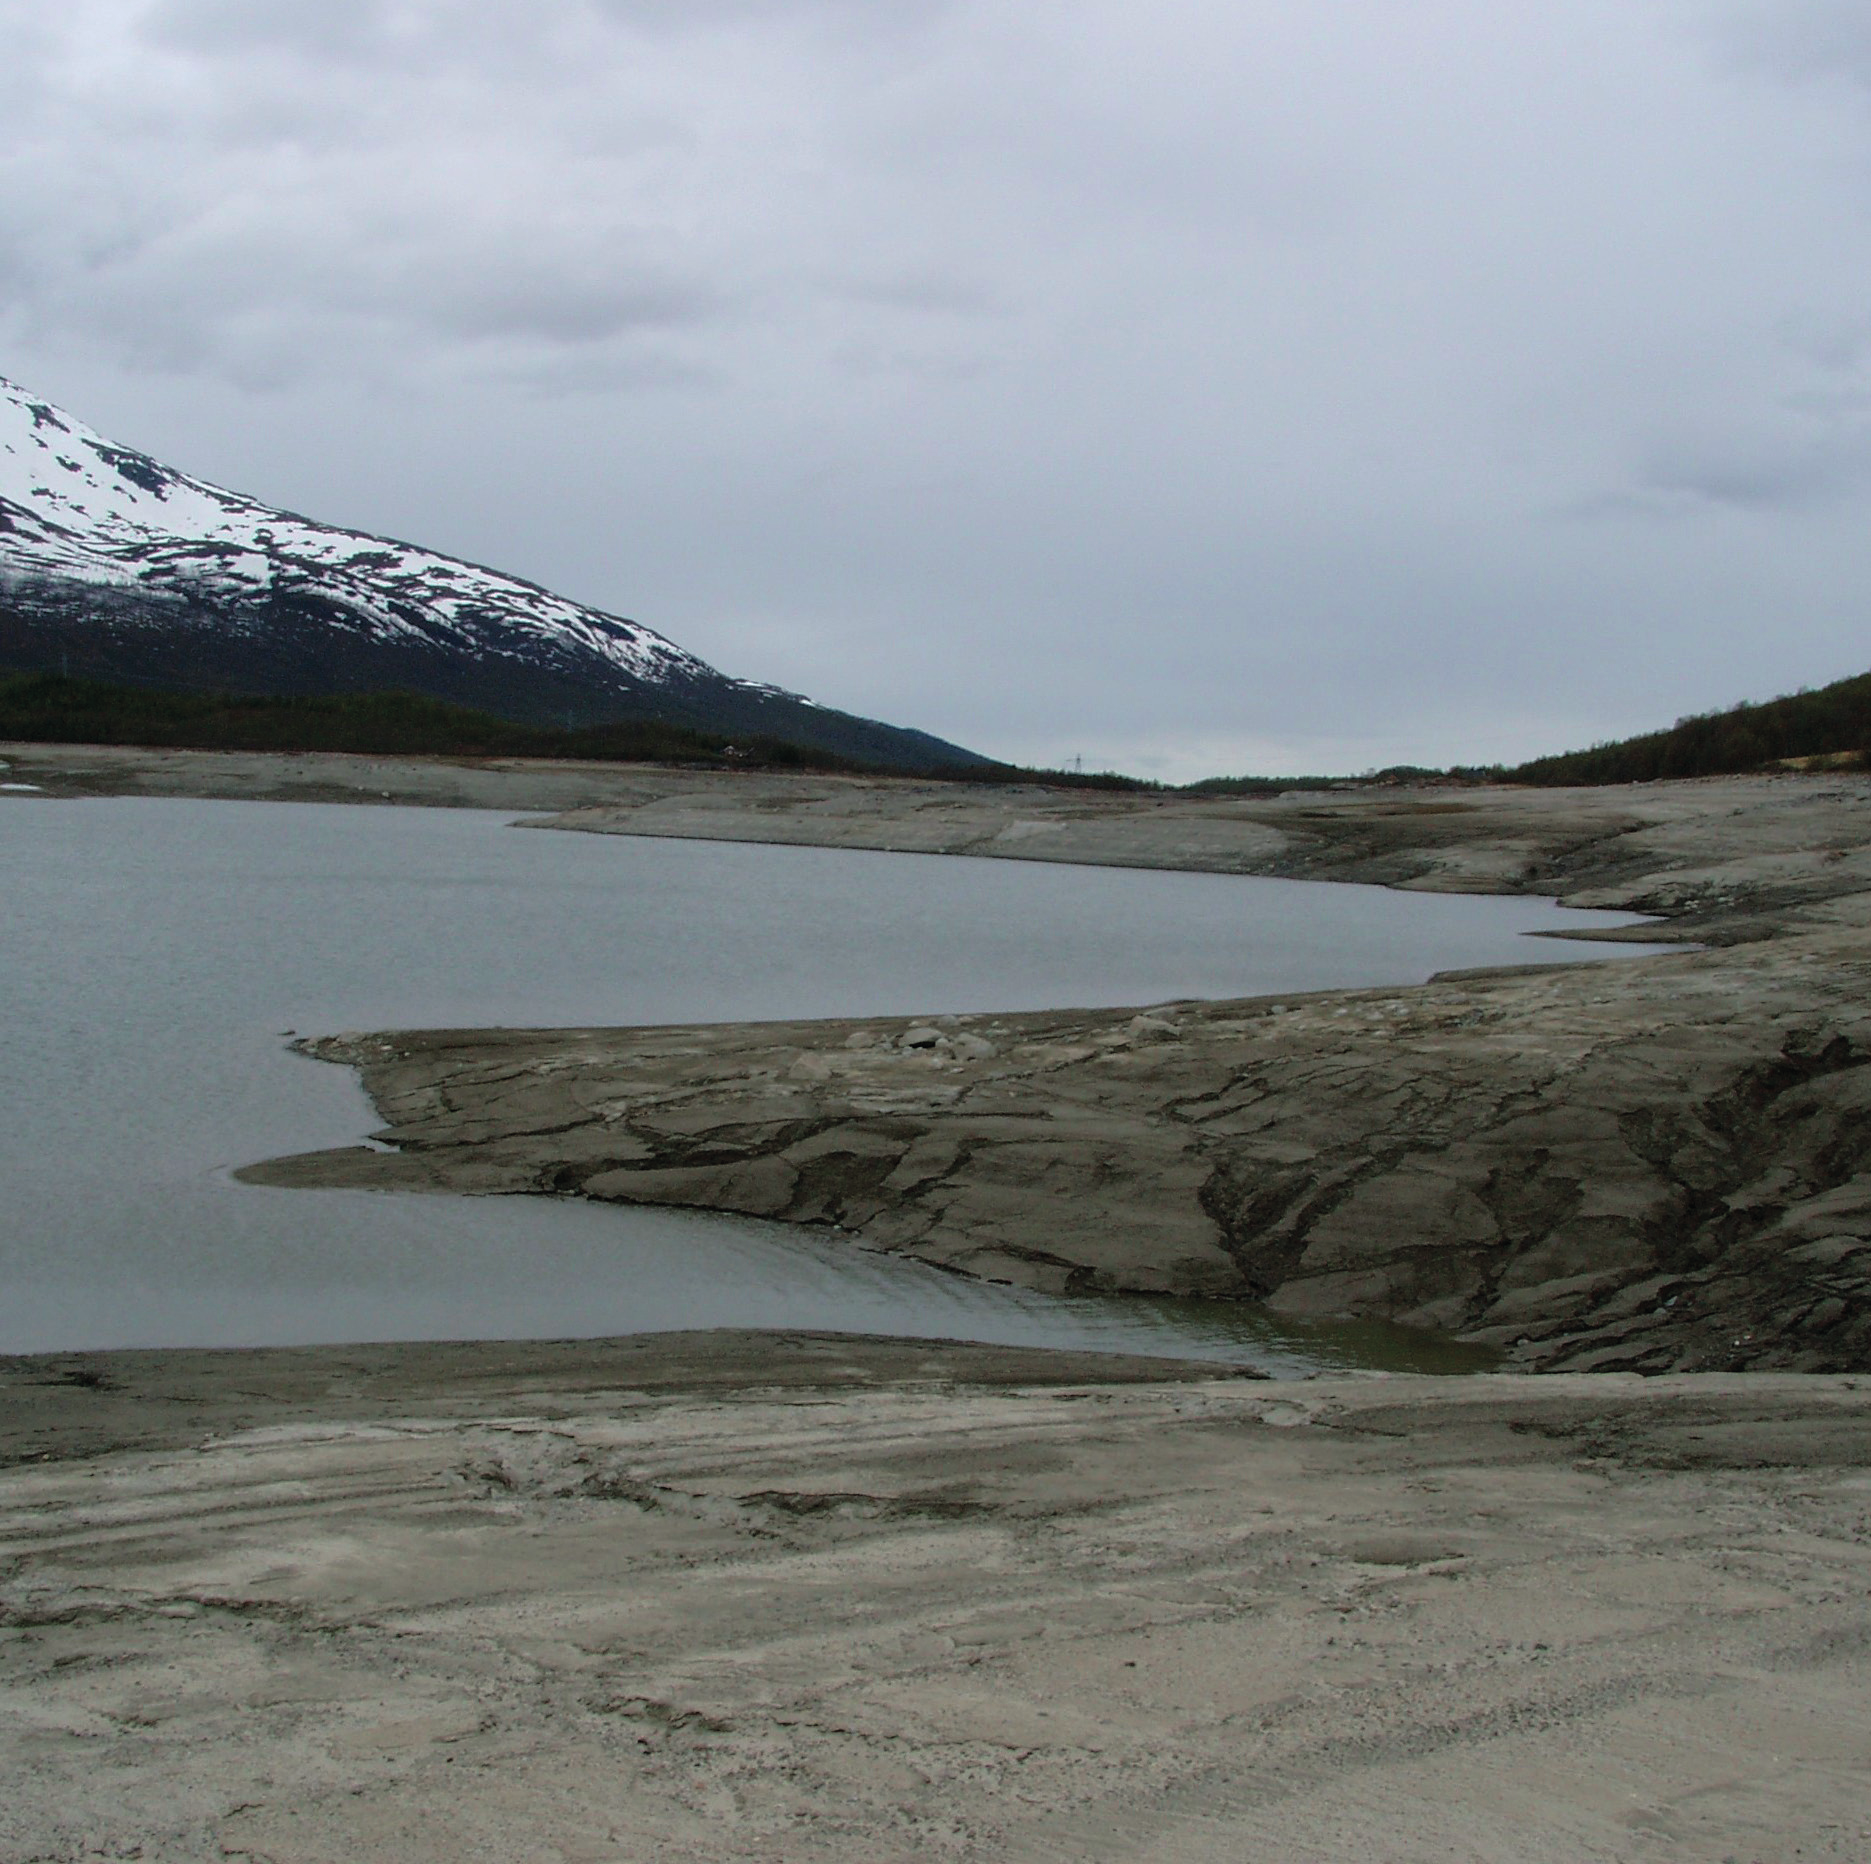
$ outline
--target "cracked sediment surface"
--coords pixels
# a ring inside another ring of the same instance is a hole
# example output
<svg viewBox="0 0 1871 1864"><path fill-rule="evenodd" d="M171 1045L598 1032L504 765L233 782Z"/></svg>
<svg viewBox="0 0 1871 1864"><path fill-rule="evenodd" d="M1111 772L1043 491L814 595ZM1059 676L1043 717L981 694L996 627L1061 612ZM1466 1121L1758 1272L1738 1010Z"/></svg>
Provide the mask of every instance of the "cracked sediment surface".
<svg viewBox="0 0 1871 1864"><path fill-rule="evenodd" d="M1824 1377L1355 1378L1270 1387L1194 1369L909 1342L722 1334L621 1342L62 1356L0 1362L0 1855L8 1859L537 1860L1162 1860L1164 1864L1632 1860L1861 1860L1866 1850L1863 1756L1871 1736L1865 1499L1871 1431L1867 1381Z"/></svg>
<svg viewBox="0 0 1871 1864"><path fill-rule="evenodd" d="M435 1032L308 1041L306 1052L358 1067L397 1150L314 1154L250 1171L261 1181L483 1192L556 1191L621 1202L679 1204L844 1227L868 1243L966 1272L1053 1290L1124 1290L1251 1297L1293 1316L1378 1315L1494 1344L1525 1368L1853 1367L1870 1359L1871 956L1857 939L1812 937L1791 954L1751 945L1723 955L1445 981L1427 987L1126 1011L619 1031Z"/></svg>

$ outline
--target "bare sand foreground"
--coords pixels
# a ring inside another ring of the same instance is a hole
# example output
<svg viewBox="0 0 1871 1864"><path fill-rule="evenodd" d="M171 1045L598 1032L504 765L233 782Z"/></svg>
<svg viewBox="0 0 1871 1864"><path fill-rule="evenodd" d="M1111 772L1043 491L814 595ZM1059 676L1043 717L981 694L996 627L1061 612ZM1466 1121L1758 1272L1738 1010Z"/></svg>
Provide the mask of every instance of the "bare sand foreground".
<svg viewBox="0 0 1871 1864"><path fill-rule="evenodd" d="M1494 1340L1526 1366L1756 1369L1260 1382L1203 1368L846 1339L721 1335L603 1343L60 1356L0 1365L0 1858L514 1859L1747 1860L1871 1857L1871 1069L1866 1068L1871 788L1862 778L1763 779L1606 792L1361 792L1228 804L800 780L1 748L9 778L57 792L349 796L569 810L562 826L1343 877L1460 890L1529 891L1674 915L1660 933L1710 947L1610 971L1547 967L1383 992L1090 1016L733 1030L425 1033L346 1038L402 1150L280 1162L283 1180L540 1189L770 1210L986 1273L1257 1292L1296 1310L1408 1313Z"/></svg>
<svg viewBox="0 0 1871 1864"><path fill-rule="evenodd" d="M1785 1374L1242 1382L1199 1368L846 1339L708 1335L584 1345L127 1354L10 1361L0 1368L0 1857L23 1859L516 1860L1399 1860L1859 1860L1871 1846L1871 1380Z"/></svg>

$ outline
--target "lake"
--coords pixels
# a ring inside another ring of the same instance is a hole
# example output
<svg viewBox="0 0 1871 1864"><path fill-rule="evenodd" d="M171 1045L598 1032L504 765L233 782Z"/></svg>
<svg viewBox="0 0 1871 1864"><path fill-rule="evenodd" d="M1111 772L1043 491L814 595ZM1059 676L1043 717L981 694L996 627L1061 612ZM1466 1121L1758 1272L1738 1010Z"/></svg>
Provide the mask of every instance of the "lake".
<svg viewBox="0 0 1871 1864"><path fill-rule="evenodd" d="M1436 970L1642 950L1538 943L1538 931L1633 922L1541 903L1194 874L546 832L487 811L140 799L61 800L10 794L0 801L0 1186L0 1353L143 1345L278 1344L415 1338L570 1337L709 1326L813 1328L1103 1349L1255 1357L1276 1371L1344 1363L1465 1364L1382 1328L1302 1330L1230 1304L1049 1299L959 1279L785 1225L534 1198L477 1199L272 1190L233 1183L230 1169L265 1156L355 1142L375 1121L351 1074L289 1054L287 1035L362 1029L686 1022L1107 1006L1420 981Z"/></svg>

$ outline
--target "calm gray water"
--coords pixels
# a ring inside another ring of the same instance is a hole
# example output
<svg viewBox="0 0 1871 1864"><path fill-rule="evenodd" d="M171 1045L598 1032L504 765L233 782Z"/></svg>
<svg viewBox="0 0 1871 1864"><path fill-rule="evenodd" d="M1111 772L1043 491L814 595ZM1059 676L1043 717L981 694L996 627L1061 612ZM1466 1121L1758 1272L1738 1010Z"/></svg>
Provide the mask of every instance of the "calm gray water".
<svg viewBox="0 0 1871 1864"><path fill-rule="evenodd" d="M491 812L133 799L65 801L7 795L0 815L0 1353L135 1345L296 1343L414 1338L585 1336L700 1326L786 1326L1164 1352L1252 1353L1276 1367L1408 1359L1411 1348L1381 1333L1297 1332L1228 1306L1049 1300L966 1282L780 1225L523 1198L471 1199L269 1190L232 1183L230 1168L269 1155L355 1141L375 1122L350 1072L289 1055L285 1034L396 1027L669 1022L1117 1005L1419 980L1438 969L1581 954L1522 935L1560 926L1630 923L1533 903L1186 874L537 832Z"/></svg>

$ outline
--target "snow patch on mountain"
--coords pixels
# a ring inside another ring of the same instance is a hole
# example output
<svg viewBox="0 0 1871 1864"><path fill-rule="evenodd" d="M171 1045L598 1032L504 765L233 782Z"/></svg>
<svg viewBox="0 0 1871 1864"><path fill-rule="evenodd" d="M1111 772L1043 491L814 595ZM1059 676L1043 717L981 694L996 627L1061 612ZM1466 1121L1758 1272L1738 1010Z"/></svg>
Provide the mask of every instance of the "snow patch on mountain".
<svg viewBox="0 0 1871 1864"><path fill-rule="evenodd" d="M0 377L0 590L29 598L35 590L78 584L137 596L144 604L208 605L228 631L264 626L253 598L315 595L347 633L388 643L405 640L475 658L500 657L598 674L594 661L635 685L662 687L726 681L726 676L644 626L563 599L527 582L400 542L319 524L179 473L134 450L111 443L66 413Z"/></svg>

